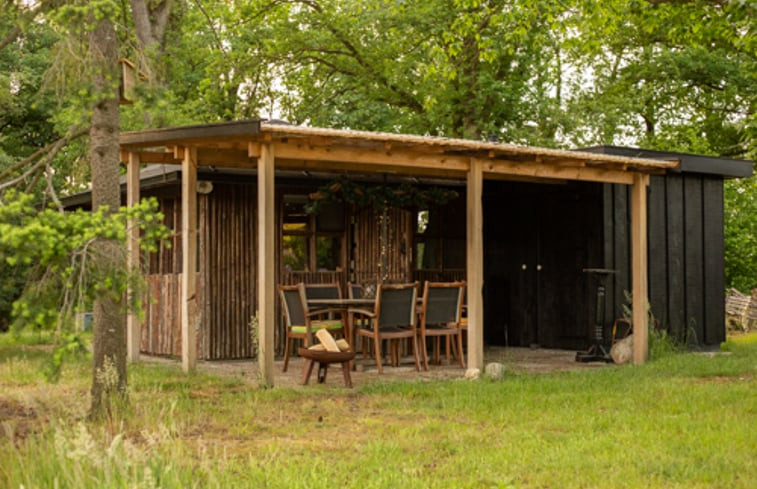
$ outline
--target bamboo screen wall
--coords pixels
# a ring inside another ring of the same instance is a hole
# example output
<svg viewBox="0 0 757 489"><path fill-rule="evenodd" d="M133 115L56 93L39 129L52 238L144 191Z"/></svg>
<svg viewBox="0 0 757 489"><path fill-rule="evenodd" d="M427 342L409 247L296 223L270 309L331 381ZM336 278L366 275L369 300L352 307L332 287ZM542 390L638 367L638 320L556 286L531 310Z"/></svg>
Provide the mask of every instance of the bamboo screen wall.
<svg viewBox="0 0 757 489"><path fill-rule="evenodd" d="M381 242L381 214L375 213L373 209L366 209L356 212L354 220L351 259L354 263L352 281L358 283L376 283L383 275L386 282L406 282L412 280L412 259L413 213L405 210L392 208L387 211L387 246L386 273L382 273Z"/></svg>
<svg viewBox="0 0 757 489"><path fill-rule="evenodd" d="M257 307L257 276L255 271L257 256L257 199L255 183L226 184L215 183L211 193L198 195L198 278L197 289L200 314L200 328L198 332L198 358L211 360L254 357L256 350L249 325ZM172 238L170 247L164 247L146 259L145 317L142 326L142 353L181 356L180 276L181 266L181 234L177 231ZM276 281L283 284L304 283L339 283L346 298L348 280L359 283L375 283L381 274L381 218L371 209L355 212L352 225L346 234L347 251L342 271L295 272L280 271ZM413 280L412 264L413 212L390 208L387 223L387 282L404 282ZM176 195L160 197L160 202L166 225L176 229L181 223L181 200ZM277 354L283 353L284 326L279 310L275 333L275 346Z"/></svg>
<svg viewBox="0 0 757 489"><path fill-rule="evenodd" d="M202 324L198 351L201 357L207 359L224 359L252 357L256 352L249 324L257 309L257 279L255 271L257 256L256 233L257 229L255 184L215 184L211 194L201 196L198 203L199 237L199 302Z"/></svg>

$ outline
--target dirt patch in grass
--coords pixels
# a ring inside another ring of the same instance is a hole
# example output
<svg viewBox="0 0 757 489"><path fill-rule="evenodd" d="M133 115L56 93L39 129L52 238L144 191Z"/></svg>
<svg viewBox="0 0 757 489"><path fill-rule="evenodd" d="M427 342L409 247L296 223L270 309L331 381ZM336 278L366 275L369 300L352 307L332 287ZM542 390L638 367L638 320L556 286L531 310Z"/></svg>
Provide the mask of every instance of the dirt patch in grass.
<svg viewBox="0 0 757 489"><path fill-rule="evenodd" d="M6 438L15 443L25 439L32 433L40 431L42 427L43 421L33 409L17 401L10 399L0 398L0 428L0 438Z"/></svg>
<svg viewBox="0 0 757 489"><path fill-rule="evenodd" d="M700 377L696 379L697 382L702 383L713 383L722 384L744 382L750 382L754 381L754 374L750 373L742 373L742 374L731 376L710 376Z"/></svg>

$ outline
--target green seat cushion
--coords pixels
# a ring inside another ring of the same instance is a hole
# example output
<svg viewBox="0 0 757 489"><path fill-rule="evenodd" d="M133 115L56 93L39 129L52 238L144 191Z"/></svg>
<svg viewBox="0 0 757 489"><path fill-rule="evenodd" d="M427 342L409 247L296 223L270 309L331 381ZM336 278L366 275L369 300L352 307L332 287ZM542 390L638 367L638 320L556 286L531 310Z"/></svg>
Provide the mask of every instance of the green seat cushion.
<svg viewBox="0 0 757 489"><path fill-rule="evenodd" d="M342 322L339 320L320 320L316 321L311 321L311 331L322 329L333 330L342 329ZM306 326L301 326L292 326L291 331L295 333L306 333Z"/></svg>

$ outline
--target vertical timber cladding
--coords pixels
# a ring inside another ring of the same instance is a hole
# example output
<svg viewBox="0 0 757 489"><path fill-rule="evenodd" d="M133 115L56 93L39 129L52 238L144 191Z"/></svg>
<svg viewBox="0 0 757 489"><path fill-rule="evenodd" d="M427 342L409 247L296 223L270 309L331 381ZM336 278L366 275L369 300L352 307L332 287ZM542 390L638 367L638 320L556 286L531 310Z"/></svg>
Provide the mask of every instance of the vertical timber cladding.
<svg viewBox="0 0 757 489"><path fill-rule="evenodd" d="M214 183L212 192L200 199L199 219L200 223L200 251L203 325L200 357L207 359L222 359L245 358L254 356L256 347L249 328L250 321L257 309L257 285L256 266L257 252L256 229L257 192L254 184L232 184Z"/></svg>
<svg viewBox="0 0 757 489"><path fill-rule="evenodd" d="M649 306L659 326L677 338L686 340L693 345L712 345L724 341L724 283L723 186L721 176L685 173L651 177L648 197L648 248ZM627 231L630 220L628 186L605 184L605 267L617 269L618 273L608 291L613 303L605 317L608 324L622 315L622 306L625 300L624 291L630 290L630 236Z"/></svg>
<svg viewBox="0 0 757 489"><path fill-rule="evenodd" d="M141 339L140 352L149 354L181 356L181 315L180 306L181 238L181 202L174 192L168 192L157 196L160 211L164 216L163 224L173 233L169 239L170 245L162 244L156 252L143 259L146 270L144 295L143 299L144 317L141 327Z"/></svg>
<svg viewBox="0 0 757 489"><path fill-rule="evenodd" d="M485 335L487 344L518 346L537 344L543 347L576 349L585 348L592 328L596 298L593 280L582 271L587 268L601 268L603 259L602 184L588 182L573 182L550 184L490 181L486 183L484 196L485 276L484 286L485 302Z"/></svg>

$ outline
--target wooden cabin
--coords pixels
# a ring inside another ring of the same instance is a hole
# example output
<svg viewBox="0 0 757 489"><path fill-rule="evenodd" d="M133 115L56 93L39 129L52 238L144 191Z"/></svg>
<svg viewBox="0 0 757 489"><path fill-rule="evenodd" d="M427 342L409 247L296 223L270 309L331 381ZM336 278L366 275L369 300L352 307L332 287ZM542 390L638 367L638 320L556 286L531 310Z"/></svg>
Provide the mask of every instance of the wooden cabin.
<svg viewBox="0 0 757 489"><path fill-rule="evenodd" d="M167 226L175 230L173 244L144 260L151 298L143 325L129 318L129 355L135 360L139 353L181 355L186 370L198 359L231 359L261 355L261 375L271 384L273 355L283 349L283 328L274 291L277 283L354 282L466 279L468 283L469 367L483 367L483 344L522 346L535 344L556 348L585 348L591 340L594 286L582 270L599 267L616 269L608 288L605 328L620 314L625 289L637 297L647 297L647 286L665 309L662 325L676 331L679 308L699 300L682 317L696 320L703 333L696 336L696 344L716 343L723 335L722 178L751 174L750 163L710 158L712 182L702 183L700 202L712 201L714 207L681 223L672 207L664 225L660 227L656 183L648 190L648 180L668 182L664 206L675 206L676 190L685 184L687 155L651 155L634 149L632 154L611 154L611 147L576 152L443 138L311 128L254 120L122 133L122 161L127 164L126 202L152 195L159 199ZM316 215L305 209L318 190L343 178L363 188L402 186L455 191L457 198L442 204L391 207L385 212L336 200L325 201ZM708 265L707 278L687 287L701 294L686 294L682 303L673 276L690 279L676 264L677 243L687 241L693 231L718 234L698 251L680 251ZM667 271L659 273L656 252L660 239L670 248ZM646 331L638 332L633 360L643 362L646 357ZM645 301L632 304L634 321L646 321ZM250 331L250 320L256 314L260 321L256 339ZM133 235L129 245L135 250L138 237ZM660 293L659 280L665 280L665 293Z"/></svg>

